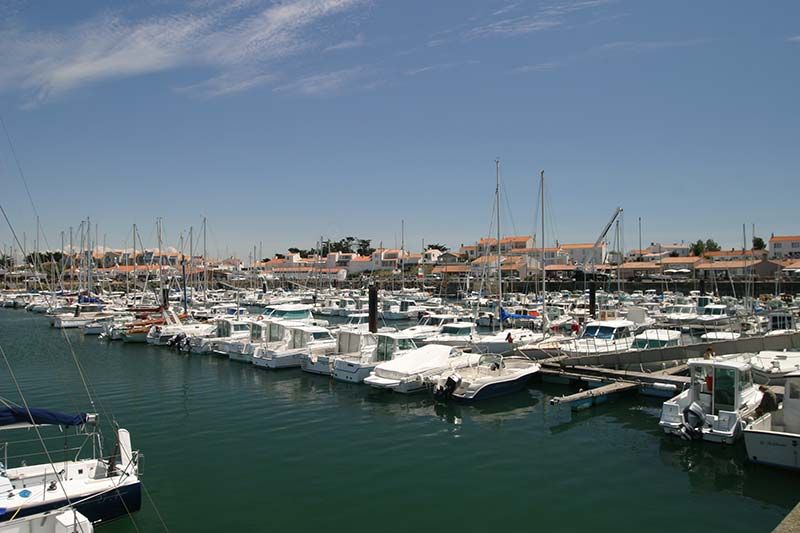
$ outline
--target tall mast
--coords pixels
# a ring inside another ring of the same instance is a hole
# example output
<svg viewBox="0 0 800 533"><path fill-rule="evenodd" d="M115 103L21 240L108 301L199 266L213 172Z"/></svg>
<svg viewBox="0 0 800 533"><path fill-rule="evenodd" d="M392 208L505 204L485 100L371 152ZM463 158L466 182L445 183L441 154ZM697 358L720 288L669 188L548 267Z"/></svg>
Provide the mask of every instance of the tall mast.
<svg viewBox="0 0 800 533"><path fill-rule="evenodd" d="M405 260L404 237L404 219L401 219L401 289L404 289L404 280Z"/></svg>
<svg viewBox="0 0 800 533"><path fill-rule="evenodd" d="M159 288L160 292L159 297L162 301L162 307L166 309L166 302L164 301L163 280L163 265L162 246L161 223L161 217L157 217L157 234L158 244L159 266Z"/></svg>
<svg viewBox="0 0 800 533"><path fill-rule="evenodd" d="M545 257L545 214L544 210L545 206L544 193L544 170L540 171L541 185L540 195L541 207L541 248L542 282L542 324L543 332L545 331L546 321L546 280Z"/></svg>
<svg viewBox="0 0 800 533"><path fill-rule="evenodd" d="M203 216L203 259L204 281L204 300L207 302L208 278L207 253L206 244L206 233L207 219Z"/></svg>
<svg viewBox="0 0 800 533"><path fill-rule="evenodd" d="M497 241L496 243L497 259L498 293L497 309L499 327L502 332L503 327L501 317L502 295L502 278L501 267L500 244L500 190L500 161L498 157L495 161L496 165L496 212L497 218L496 222L497 230Z"/></svg>
<svg viewBox="0 0 800 533"><path fill-rule="evenodd" d="M132 256L133 262L133 288L134 292L136 291L137 273L137 267L136 244L136 240L137 236L136 231L136 224L134 223L132 228L133 240Z"/></svg>
<svg viewBox="0 0 800 533"><path fill-rule="evenodd" d="M75 290L74 289L74 272L75 268L74 261L73 236L73 228L74 227L70 226L69 231L69 246L70 262L71 272L71 289Z"/></svg>
<svg viewBox="0 0 800 533"><path fill-rule="evenodd" d="M193 226L190 226L189 239L189 251L190 255L189 264L189 285L193 288L192 284L193 274L194 269L193 268L193 261L194 263L193 257L194 253L193 252Z"/></svg>
<svg viewBox="0 0 800 533"><path fill-rule="evenodd" d="M90 219L91 218L87 217L87 226L86 230L87 240L88 256L87 279L87 294L91 297L92 287L92 265L94 261L93 254L93 249L91 239L91 226Z"/></svg>

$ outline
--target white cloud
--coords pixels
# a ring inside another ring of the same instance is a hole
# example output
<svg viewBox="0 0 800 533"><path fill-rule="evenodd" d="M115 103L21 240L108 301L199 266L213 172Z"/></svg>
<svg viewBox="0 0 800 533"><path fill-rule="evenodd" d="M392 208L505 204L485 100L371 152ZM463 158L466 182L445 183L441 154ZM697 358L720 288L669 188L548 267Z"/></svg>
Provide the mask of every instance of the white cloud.
<svg viewBox="0 0 800 533"><path fill-rule="evenodd" d="M619 41L606 43L594 48L595 51L628 51L637 52L642 51L675 48L691 47L704 44L708 41L704 39L692 39L688 40L658 41Z"/></svg>
<svg viewBox="0 0 800 533"><path fill-rule="evenodd" d="M432 71L449 69L467 65L477 64L478 60L468 60L464 61L451 62L434 64L412 69L405 71L405 75L410 76L414 76Z"/></svg>
<svg viewBox="0 0 800 533"><path fill-rule="evenodd" d="M786 38L787 42L796 43L800 43L800 35L796 35Z"/></svg>
<svg viewBox="0 0 800 533"><path fill-rule="evenodd" d="M208 96L220 95L243 90L275 80L279 60L322 46L312 36L312 31L323 19L355 9L370 0L291 0L275 3L264 0L240 0L233 2L198 0L185 11L141 20L129 20L113 15L98 16L61 31L49 32L27 31L19 27L10 27L0 32L0 89L23 89L34 104L89 83L192 66L206 67L215 72L211 77L179 90L196 91Z"/></svg>
<svg viewBox="0 0 800 533"><path fill-rule="evenodd" d="M544 63L525 65L513 69L515 73L520 73L543 72L552 70L561 65L557 62L546 62Z"/></svg>
<svg viewBox="0 0 800 533"><path fill-rule="evenodd" d="M285 85L275 88L277 92L291 91L310 96L325 96L339 92L354 82L364 77L366 72L364 67L352 67L354 68L345 69L324 73L316 74L304 77ZM370 82L371 85L376 82Z"/></svg>
<svg viewBox="0 0 800 533"><path fill-rule="evenodd" d="M512 37L555 28L565 24L567 16L577 12L590 10L608 5L615 0L567 0L546 5L529 14L523 14L480 24L469 29L464 33L464 37L470 39L497 36ZM492 13L492 16L503 15L518 8L520 4L511 4Z"/></svg>
<svg viewBox="0 0 800 533"><path fill-rule="evenodd" d="M367 43L363 34L357 34L354 38L349 40L345 40L335 44L329 46L324 49L325 52L337 51L358 48L363 46Z"/></svg>

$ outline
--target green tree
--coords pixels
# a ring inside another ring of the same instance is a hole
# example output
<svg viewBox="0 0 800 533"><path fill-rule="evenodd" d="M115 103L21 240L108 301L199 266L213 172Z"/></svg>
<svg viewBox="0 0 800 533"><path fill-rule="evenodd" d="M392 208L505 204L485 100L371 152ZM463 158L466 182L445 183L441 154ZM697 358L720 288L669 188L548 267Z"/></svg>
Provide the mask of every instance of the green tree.
<svg viewBox="0 0 800 533"><path fill-rule="evenodd" d="M765 241L762 238L758 237L753 237L752 242L752 246L754 250L764 250L766 247Z"/></svg>
<svg viewBox="0 0 800 533"><path fill-rule="evenodd" d="M700 257L704 254L705 250L705 244L701 239L691 245L691 253L695 256Z"/></svg>
<svg viewBox="0 0 800 533"><path fill-rule="evenodd" d="M442 244L438 243L436 243L428 245L428 249L436 249L444 253L448 251L449 249L448 247Z"/></svg>
<svg viewBox="0 0 800 533"><path fill-rule="evenodd" d="M371 246L371 240L367 239L357 239L357 248L356 250L359 255L364 256L369 256L376 250Z"/></svg>
<svg viewBox="0 0 800 533"><path fill-rule="evenodd" d="M717 242L712 239L707 239L705 243L705 251L708 252L713 252L720 251L721 247L720 246Z"/></svg>

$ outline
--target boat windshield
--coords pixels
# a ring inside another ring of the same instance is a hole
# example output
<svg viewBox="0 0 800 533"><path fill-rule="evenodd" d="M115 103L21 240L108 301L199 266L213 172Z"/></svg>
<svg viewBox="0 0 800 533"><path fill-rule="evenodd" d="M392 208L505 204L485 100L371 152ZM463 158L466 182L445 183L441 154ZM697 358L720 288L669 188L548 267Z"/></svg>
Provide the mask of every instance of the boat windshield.
<svg viewBox="0 0 800 533"><path fill-rule="evenodd" d="M397 346L399 350L412 350L418 348L412 339L406 339L402 338L397 340Z"/></svg>
<svg viewBox="0 0 800 533"><path fill-rule="evenodd" d="M640 349L651 349L664 347L669 345L669 341L661 339L648 339L640 338L634 340L632 347L633 350Z"/></svg>
<svg viewBox="0 0 800 533"><path fill-rule="evenodd" d="M376 357L377 361L386 361L391 360L394 352L394 340L390 337L379 337L378 341Z"/></svg>
<svg viewBox="0 0 800 533"><path fill-rule="evenodd" d="M300 320L308 318L310 313L306 310L295 310L293 311L277 311L273 314L275 318L290 320Z"/></svg>
<svg viewBox="0 0 800 533"><path fill-rule="evenodd" d="M332 339L332 338L329 332L325 331L320 331L322 332L313 332L313 339L316 340L328 340Z"/></svg>
<svg viewBox="0 0 800 533"><path fill-rule="evenodd" d="M582 336L584 338L594 338L599 339L610 340L614 338L615 328L608 326L590 325L586 327Z"/></svg>
<svg viewBox="0 0 800 533"><path fill-rule="evenodd" d="M449 335L460 335L458 336L468 335L472 332L470 327L444 326L442 329L442 334Z"/></svg>

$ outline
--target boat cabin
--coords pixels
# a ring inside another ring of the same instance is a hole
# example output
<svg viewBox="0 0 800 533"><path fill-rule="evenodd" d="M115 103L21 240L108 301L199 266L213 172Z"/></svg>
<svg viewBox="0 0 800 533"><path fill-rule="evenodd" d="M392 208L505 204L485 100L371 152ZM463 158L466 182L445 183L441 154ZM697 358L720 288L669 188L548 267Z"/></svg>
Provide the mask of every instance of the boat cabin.
<svg viewBox="0 0 800 533"><path fill-rule="evenodd" d="M633 322L625 320L612 320L608 321L596 321L590 322L585 326L583 331L580 336L581 339L614 340L627 338L633 335L631 329L635 326Z"/></svg>

